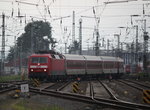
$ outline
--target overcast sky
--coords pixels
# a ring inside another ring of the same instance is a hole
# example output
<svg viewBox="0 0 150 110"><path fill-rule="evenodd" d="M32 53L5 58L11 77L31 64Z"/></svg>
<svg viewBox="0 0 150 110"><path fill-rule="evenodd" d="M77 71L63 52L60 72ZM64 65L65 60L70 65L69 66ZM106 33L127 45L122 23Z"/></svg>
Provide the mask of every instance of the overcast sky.
<svg viewBox="0 0 150 110"><path fill-rule="evenodd" d="M106 2L110 2L115 0L18 0L18 1L22 1L20 3L16 2L16 0L0 0L0 15L5 12L6 18L6 35L12 35L10 36L6 36L6 45L10 46L14 45L14 36L20 37L18 36L25 31L23 31L23 30L25 26L25 17L21 19L17 18L19 9L20 15L24 16L26 15L26 23L31 22L31 19L36 20L40 20L40 19L44 20L46 17L46 21L50 22L51 25L53 29L52 35L59 43L56 50L64 52L64 43L67 42L69 47L72 39L72 14L74 10L75 12L75 37L78 41L79 33L79 19L83 18L82 19L82 23L83 29L82 28L83 45L83 49L87 49L88 45L92 47L94 42L96 38L94 36L93 38L94 28L96 24L93 11L95 11L95 13L96 17L100 17L99 29L100 35L100 39L105 38L106 42L108 38L111 40L113 45L116 46L117 38L113 36L115 35L113 34L120 34L120 30L121 32L121 42L126 41L126 42L130 42L135 41L135 29L132 28L133 26L138 24L139 28L139 38L142 43L142 33L143 23L139 20L142 20L143 10L143 3L144 5L145 15L150 15L150 10L149 12L150 4L149 6L150 1L142 1L142 0L126 2L122 3L112 3L106 4ZM147 20L147 27L150 27L150 20L149 16L144 18ZM141 17L133 17L132 20L133 24L131 26L131 15L141 15ZM49 7L50 14L46 12L45 7ZM2 19L0 16L0 26L2 23ZM123 29L118 28L119 27L127 27ZM6 47L6 51L8 51L9 47ZM64 31L64 28L67 28L67 31ZM116 0L117 1L125 1L123 0ZM1 36L0 38L0 43L1 41ZM149 28L146 29L149 31ZM13 15L12 17L12 13L13 11ZM84 16L86 17L81 17Z"/></svg>

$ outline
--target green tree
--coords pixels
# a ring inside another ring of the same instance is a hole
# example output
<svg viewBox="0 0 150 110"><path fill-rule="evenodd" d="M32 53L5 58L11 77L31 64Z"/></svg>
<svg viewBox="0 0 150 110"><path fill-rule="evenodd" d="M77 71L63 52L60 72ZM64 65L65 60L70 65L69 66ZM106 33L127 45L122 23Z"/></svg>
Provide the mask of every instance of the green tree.
<svg viewBox="0 0 150 110"><path fill-rule="evenodd" d="M11 47L9 51L9 55L7 57L8 62L9 61L13 59L14 57L14 49L15 51L14 47Z"/></svg>
<svg viewBox="0 0 150 110"><path fill-rule="evenodd" d="M69 49L69 53L75 52L75 51L79 50L79 42L75 40L73 43L74 44L70 46Z"/></svg>
<svg viewBox="0 0 150 110"><path fill-rule="evenodd" d="M17 53L19 54L16 54L16 57L19 57L20 55L19 53L22 53L22 57L25 57L31 54L33 51L33 53L40 50L49 50L49 43L50 45L51 43L52 47L56 47L55 46L56 41L52 38L51 30L52 28L49 22L38 21L34 21L32 22L27 24L24 29L26 31L19 37L18 37L16 45L16 48L14 47L11 48L7 58L8 60L12 60L14 57L14 49L16 53ZM32 49L32 52L31 51Z"/></svg>

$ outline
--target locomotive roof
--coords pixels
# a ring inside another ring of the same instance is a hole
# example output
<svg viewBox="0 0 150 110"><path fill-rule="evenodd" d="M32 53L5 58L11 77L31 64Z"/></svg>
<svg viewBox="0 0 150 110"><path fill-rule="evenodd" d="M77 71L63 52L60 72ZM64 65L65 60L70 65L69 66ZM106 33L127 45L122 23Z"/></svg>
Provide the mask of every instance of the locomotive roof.
<svg viewBox="0 0 150 110"><path fill-rule="evenodd" d="M50 56L50 54L33 54L30 56Z"/></svg>

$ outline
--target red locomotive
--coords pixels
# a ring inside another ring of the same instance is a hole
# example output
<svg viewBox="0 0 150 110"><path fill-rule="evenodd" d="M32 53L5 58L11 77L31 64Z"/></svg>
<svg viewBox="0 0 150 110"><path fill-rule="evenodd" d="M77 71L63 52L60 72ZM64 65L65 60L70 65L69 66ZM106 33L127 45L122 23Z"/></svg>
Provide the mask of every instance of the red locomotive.
<svg viewBox="0 0 150 110"><path fill-rule="evenodd" d="M62 79L60 80L72 79L80 77L82 79L91 78L96 77L94 78L106 77L110 75L113 77L118 77L124 72L123 69L123 61L122 59L117 57L99 56L93 56L79 55L63 54L65 55L59 54L51 51L47 53L40 53L34 54L29 57L29 61L28 70L29 78L34 78L45 79L43 78L50 79Z"/></svg>

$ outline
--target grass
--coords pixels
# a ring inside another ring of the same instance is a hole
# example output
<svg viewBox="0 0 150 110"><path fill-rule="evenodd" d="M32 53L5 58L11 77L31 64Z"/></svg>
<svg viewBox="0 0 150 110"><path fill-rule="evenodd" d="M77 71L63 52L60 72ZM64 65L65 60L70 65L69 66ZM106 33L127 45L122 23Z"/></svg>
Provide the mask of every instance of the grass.
<svg viewBox="0 0 150 110"><path fill-rule="evenodd" d="M29 100L21 99L16 99L18 100L14 99L16 100L12 99L8 100L10 99L4 101L1 103L0 101L0 110L64 110L64 109L56 105L49 105L37 102L31 102L33 101L30 102ZM9 102L9 106L8 104Z"/></svg>
<svg viewBox="0 0 150 110"><path fill-rule="evenodd" d="M65 110L55 105L51 106L45 106L41 105L37 104L39 105L35 104L31 104L24 100L20 101L20 102L13 105L12 108L14 110Z"/></svg>
<svg viewBox="0 0 150 110"><path fill-rule="evenodd" d="M15 80L22 80L22 76L20 75L10 75L6 76L0 76L0 82L10 81ZM24 78L27 79L27 77Z"/></svg>

